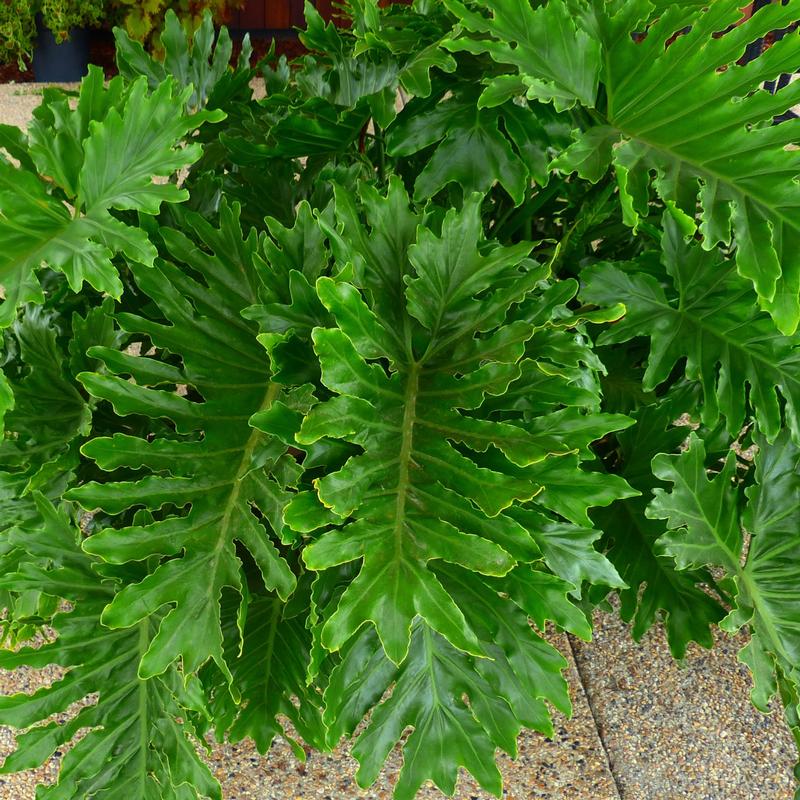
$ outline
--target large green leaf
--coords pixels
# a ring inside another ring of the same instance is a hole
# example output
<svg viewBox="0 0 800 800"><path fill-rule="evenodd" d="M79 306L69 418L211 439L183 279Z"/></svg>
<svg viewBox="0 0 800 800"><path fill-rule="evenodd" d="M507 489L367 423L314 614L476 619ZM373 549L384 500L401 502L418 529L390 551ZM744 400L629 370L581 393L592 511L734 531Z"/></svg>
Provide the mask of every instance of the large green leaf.
<svg viewBox="0 0 800 800"><path fill-rule="evenodd" d="M619 591L622 619L633 622L632 635L637 641L662 617L671 652L677 658L683 658L690 640L710 648L713 643L710 627L724 616L724 609L700 584L712 585L713 581L705 569L694 570L678 569L673 559L659 548L658 540L667 531L664 522L644 516L653 489L662 484L653 476L650 463L655 454L676 452L687 436L688 428L672 425L677 413L669 400L660 404L644 407L634 414L638 424L618 434L617 472L643 494L639 497L619 500L607 508L594 510L592 517L604 532L608 558L618 570L628 587Z"/></svg>
<svg viewBox="0 0 800 800"><path fill-rule="evenodd" d="M497 61L516 66L523 78L529 96L552 102L559 108L568 108L579 102L591 107L595 104L601 60L600 43L589 33L576 27L568 3L555 1L534 9L528 0L497 0L479 3L491 13L486 17L471 11L458 0L445 0L445 4L456 16L466 30L480 35L475 38L461 38L449 41L446 45L455 50L463 49L475 53L487 52ZM485 37L488 32L495 38Z"/></svg>
<svg viewBox="0 0 800 800"><path fill-rule="evenodd" d="M476 109L477 91L471 88L455 95L449 90L446 97L440 93L429 98L411 101L388 131L387 140L388 153L396 157L405 157L436 145L415 181L415 198L431 198L449 184L456 183L465 192L487 192L498 182L517 205L521 203L532 178L543 184L547 181L547 151L552 139L530 107L508 102L498 107Z"/></svg>
<svg viewBox="0 0 800 800"><path fill-rule="evenodd" d="M628 140L613 153L621 189L629 194L634 211L643 212L644 195L635 188L647 182L647 170L657 170L656 190L693 216L698 195L702 206L701 229L708 249L736 234L738 272L753 282L763 306L769 310L784 333L792 333L800 320L800 234L794 178L800 170L800 156L785 147L796 140L794 126L756 126L796 104L800 89L792 86L774 95L761 87L762 82L795 70L800 50L797 37L787 36L746 67L735 64L751 41L794 22L796 11L791 5L769 4L742 24L719 36L742 17L736 0L726 0L702 10L670 9L649 29L647 37L640 44L623 35L605 43L606 66L603 78L608 97L607 120ZM663 42L690 24L691 28L665 49ZM689 85L696 100L685 102L685 90Z"/></svg>
<svg viewBox="0 0 800 800"><path fill-rule="evenodd" d="M90 418L89 407L64 368L64 354L57 341L58 332L53 323L53 317L36 306L29 306L24 316L14 323L12 330L18 352L19 364L7 384L13 399L11 407L5 414L6 437L0 444L0 463L5 468L24 468L34 464L38 466L60 454L78 434L87 434ZM11 373L13 365L6 365L6 372Z"/></svg>
<svg viewBox="0 0 800 800"><path fill-rule="evenodd" d="M86 550L112 563L143 561L153 556L178 556L161 562L142 581L126 586L103 613L103 623L115 628L128 628L172 604L139 667L143 677L161 674L180 655L186 672L193 672L211 657L230 679L223 653L219 603L223 586L243 591L241 565L235 543L247 549L260 570L264 585L285 599L294 591L295 576L272 542L270 532L280 534L287 486L297 480L297 467L281 443L248 425L249 418L281 397L281 388L271 383L265 356L255 337L255 326L242 319L239 312L256 301L259 281L254 264L258 242L254 232L243 239L236 209L223 208L219 230L192 214L184 220L199 244L180 232L163 228L161 235L174 262L160 261L154 269L132 267L139 287L156 302L164 316L116 315L123 329L154 346L161 355L178 354L182 363L99 347L89 352L104 363L108 374L84 373L79 378L92 396L110 402L118 414L170 419L176 431L146 438L120 433L88 442L83 451L103 469L145 470L128 480L84 483L69 494L89 509L100 508L113 515L140 506L156 512L166 507L154 523L104 529L85 542ZM193 399L175 392L178 385L190 386Z"/></svg>
<svg viewBox="0 0 800 800"><path fill-rule="evenodd" d="M800 354L797 337L782 336L768 315L760 311L748 282L738 276L733 265L715 252L707 253L696 243L686 244L677 225L667 215L662 243L663 271L636 271L637 264L622 265L604 264L592 267L581 273L586 284L581 296L586 302L604 305L620 302L626 306L626 317L600 334L599 345L622 343L638 336L650 336L651 346L643 381L644 391L651 391L669 378L678 361L685 359L685 377L701 383L704 400L702 414L705 424L713 425L722 412L729 432L735 436L740 430L750 410L769 439L778 435L785 423L800 442ZM783 415L780 400L786 401Z"/></svg>
<svg viewBox="0 0 800 800"><path fill-rule="evenodd" d="M334 396L317 406L298 424L297 442L305 447L329 438L355 443L363 451L314 481L318 500L303 491L285 511L288 522L309 531L339 522L304 549L304 562L315 571L363 558L362 569L345 591L322 631L322 643L331 650L339 649L367 622L374 625L389 658L399 665L408 653L412 623L418 615L456 647L479 656L484 651L462 612L429 565L444 560L487 575L505 575L518 560L531 561L540 553L530 531L509 512L528 500L580 524L588 506L605 505L630 492L619 478L581 471L576 450L592 439L629 423L626 417L600 415L592 420L591 432L581 430L579 411L570 426L558 414L530 421L519 411L496 418L480 409L487 396L500 395L520 376L526 341L547 325L561 294L531 294L547 271L526 257L530 244L504 248L483 243L479 196L471 196L461 212L447 212L439 235L423 226L414 234L407 199L398 181L392 183L387 195L364 194L369 227L360 224L351 201L336 207L351 250L339 252L354 262L356 284L321 276L315 285L320 299L336 320L337 328L314 328L312 340L322 368L322 382ZM518 310L521 318L505 323L509 308L530 295L532 300ZM375 224L396 208L394 234ZM589 538L575 550L596 554Z"/></svg>
<svg viewBox="0 0 800 800"><path fill-rule="evenodd" d="M373 630L364 630L344 648L341 663L334 669L325 693L325 718L330 727L331 744L343 734L351 734L370 708L375 707L352 752L360 763L357 779L362 788L373 784L383 763L408 726L414 730L403 743L403 764L394 794L395 800L412 800L423 783L430 779L447 794L452 796L460 766L466 767L486 790L499 797L502 793L501 777L493 758L498 747L515 757L517 736L524 725L552 735L553 729L546 700L565 713L572 711L565 681L560 672L567 666L563 656L531 629L524 611L486 585L477 575L449 566L439 576L450 592L459 598L488 658L474 658L456 649L421 620L414 623L408 657L398 669L385 655Z"/></svg>
<svg viewBox="0 0 800 800"><path fill-rule="evenodd" d="M66 515L40 496L36 499L40 516L36 524L12 534L28 550L28 557L16 573L6 573L1 586L21 592L31 587L70 601L74 609L56 615L51 622L56 639L37 648L25 647L15 652L0 651L0 668L59 666L65 670L64 677L32 694L21 693L0 698L0 723L24 730L17 736L17 749L6 758L1 771L5 774L40 766L58 749L72 743L79 731L89 731L62 757L57 784L36 791L41 800L82 800L117 797L119 793L144 800L188 800L193 797L221 800L221 789L207 766L200 760L190 718L203 709L201 696L172 669L154 680L144 680L137 676L137 667L156 631L158 616L121 631L109 630L98 623L102 606L114 596L114 581L104 581L93 568L95 561L80 550L80 532L70 524ZM76 701L83 705L76 713L48 722L54 714L64 715Z"/></svg>
<svg viewBox="0 0 800 800"><path fill-rule="evenodd" d="M321 96L325 96L334 106L354 107L361 99L381 94L387 89L391 95L396 90L398 67L397 61L384 52L372 59L358 57L351 49L353 42L345 32L340 32L332 22L325 23L321 15L310 2L305 2L306 29L302 34L302 41L309 49L321 51L331 62L331 69L324 82L318 84ZM313 84L307 81L306 88L311 89ZM382 120L384 126L389 120Z"/></svg>
<svg viewBox="0 0 800 800"><path fill-rule="evenodd" d="M105 306L90 309L84 318L75 311L70 321L54 311L30 305L11 327L4 332L4 376L0 381L0 402L5 409L4 436L0 444L0 548L3 554L0 572L15 571L29 552L24 540L6 535L11 528L27 525L40 517L31 493L40 491L56 502L74 478L79 463L78 446L91 433L91 402L86 402L74 377L85 361L74 359L76 348L116 343ZM54 600L35 587L19 592L5 589L0 600L0 607L5 609L3 632L12 643L29 637L38 630L54 608Z"/></svg>
<svg viewBox="0 0 800 800"><path fill-rule="evenodd" d="M119 252L136 262L152 266L157 251L142 229L124 223L111 211L126 210L156 214L163 203L175 203L187 199L186 191L169 182L153 182L157 176L169 176L197 160L202 152L199 143L182 143L186 134L208 120L220 120L220 116L205 111L191 117L182 111L189 90L178 92L172 80L163 81L151 94L143 77L124 89L120 78L104 86L102 70L92 68L82 83L77 104L73 110L65 93L50 90L31 127L27 149L39 172L32 172L24 159L18 168L0 157L0 238L4 244L0 256L0 278L5 288L5 300L0 308L0 325L8 327L21 303L44 301L36 272L43 264L66 275L74 292L86 281L99 291L119 296L123 288L111 258Z"/></svg>
<svg viewBox="0 0 800 800"><path fill-rule="evenodd" d="M165 18L165 26L161 36L161 44L164 52L161 60L146 52L140 42L131 38L124 29L115 27L116 61L120 74L130 82L143 75L147 77L151 89L155 89L170 75L182 89L192 88L186 102L187 111L195 111L203 107L220 108L232 99L247 100L251 95L249 84L252 74L249 63L252 52L249 34L245 34L235 70L230 67L233 43L226 27L222 27L217 37L211 11L206 9L201 23L189 39L175 11L168 8Z"/></svg>
<svg viewBox="0 0 800 800"><path fill-rule="evenodd" d="M41 517L35 498L35 490L42 490L57 501L73 478L77 459L71 453L46 464L32 463L26 471L0 471L0 574L4 575L18 572L22 565L30 561L32 549L23 532L30 530L38 530L41 525ZM0 637L5 647L13 647L42 632L48 620L57 609L60 602L57 597L47 594L46 587L29 583L23 586L8 584L0 588L0 609L3 613Z"/></svg>
<svg viewBox="0 0 800 800"><path fill-rule="evenodd" d="M201 674L204 685L213 685L208 694L219 740L227 734L228 741L235 743L250 738L262 755L268 752L276 736L284 736L300 759L305 760L305 753L302 746L287 729L283 718L289 718L294 729L307 742L316 748L325 748L326 729L322 721L322 695L316 685L307 683L306 678L310 654L311 636L306 626L305 606L296 607L296 598L292 598L290 607L276 596L254 596L248 604L244 623L241 618L239 604L233 601L223 605L223 631L225 635L225 655L233 674L234 697L226 680L210 680L207 674Z"/></svg>
<svg viewBox="0 0 800 800"><path fill-rule="evenodd" d="M358 0L350 4L349 10L353 20L352 28L357 38L354 50L357 54L368 52L378 53L387 51L398 59L398 79L403 88L412 95L425 98L431 93L434 68L446 73L454 73L457 66L456 60L439 47L442 36L449 34L451 23L445 9L438 4L418 3L405 8L386 6L384 11L374 0Z"/></svg>
<svg viewBox="0 0 800 800"><path fill-rule="evenodd" d="M558 159L558 167L594 180L614 160L625 216L631 225L647 212L650 173L658 195L694 217L698 198L704 246L710 249L735 237L738 272L754 284L762 307L769 311L784 334L794 332L800 319L800 229L795 178L800 171L800 154L790 147L798 137L795 124L770 126L766 123L798 102L800 85L794 84L773 95L761 85L797 68L800 46L797 36L786 36L746 66L737 63L750 43L772 31L788 27L798 16L793 4L770 3L744 22L738 1L725 0L703 7L673 3L651 22L653 7L645 0L628 3L574 3L575 14L565 0L553 0L533 12L526 0L472 4L492 11L489 19L466 9L459 11L454 0L448 0L467 28L495 39L456 39L455 46L489 51L497 60L516 67L533 92L541 96L540 84L562 90L569 80L601 81L605 98L573 148ZM598 135L604 140L602 162L587 170L586 155L597 143ZM578 100L586 106L595 106L593 92L564 91L562 102ZM535 36L548 42L537 50L527 45Z"/></svg>

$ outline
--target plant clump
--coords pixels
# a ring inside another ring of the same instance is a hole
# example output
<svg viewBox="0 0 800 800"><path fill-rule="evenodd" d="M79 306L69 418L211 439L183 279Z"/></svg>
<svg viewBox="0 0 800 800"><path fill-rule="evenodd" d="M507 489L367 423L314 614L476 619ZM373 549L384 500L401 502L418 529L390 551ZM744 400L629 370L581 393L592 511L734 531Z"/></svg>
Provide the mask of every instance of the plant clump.
<svg viewBox="0 0 800 800"><path fill-rule="evenodd" d="M369 787L396 746L404 757L394 797L411 800L428 780L452 795L462 765L491 794L502 795L497 749L514 756L522 728L553 734L552 709L570 713L564 658L546 636L551 626L589 640L593 610L614 594L635 638L661 623L677 659L692 642L710 648L714 627L752 634L740 656L754 675L753 702L764 711L777 696L799 741L800 388L796 125L773 122L798 101L800 81L773 93L763 85L796 65L800 41L788 35L750 63L739 63L750 42L793 23L794 6L770 5L744 21L734 0L711 4L576 0L449 0L382 7L374 0L350 0L346 30L327 24L308 3L301 60L268 57L252 67L248 47L231 67L231 38L206 17L190 43L176 15L168 14L158 59L117 29L118 77L108 82L93 68L73 100L59 89L46 92L27 133L0 125L1 360L0 549L4 643L0 667L61 665L65 677L37 694L0 697L0 723L18 728L17 747L0 769L6 773L38 765L83 732L63 758L58 783L40 790L42 800L124 795L140 798L221 798L221 790L196 747L207 738L252 739L263 754L282 736L299 755L355 737L358 783ZM24 644L45 627L53 634L41 648ZM264 79L266 97L253 98L254 76ZM47 720L89 697L76 715Z"/></svg>

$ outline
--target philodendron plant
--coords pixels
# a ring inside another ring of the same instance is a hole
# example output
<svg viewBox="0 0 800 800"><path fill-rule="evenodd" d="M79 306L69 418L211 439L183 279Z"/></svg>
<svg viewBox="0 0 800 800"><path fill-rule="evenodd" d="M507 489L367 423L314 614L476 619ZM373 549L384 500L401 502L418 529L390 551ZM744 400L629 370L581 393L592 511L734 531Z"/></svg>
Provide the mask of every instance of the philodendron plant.
<svg viewBox="0 0 800 800"><path fill-rule="evenodd" d="M711 647L713 629L751 631L741 655L753 674L753 703L765 711L777 695L797 738L800 650L800 212L798 124L772 122L800 100L800 81L772 94L763 85L798 66L800 42L789 34L749 64L741 58L749 44L800 19L798 0L767 6L745 21L735 1L667 3L650 0L425 0L381 10L374 0L351 0L351 27L340 32L307 6L306 57L228 67L231 41L207 20L188 46L176 17L168 17L160 61L118 31L119 76L108 83L93 69L74 98L48 89L27 133L0 126L0 254L4 437L0 446L3 667L58 665L64 677L33 694L0 698L0 722L21 730L2 772L33 768L63 750L58 783L39 789L39 800L222 798L198 746L211 739L252 740L263 754L282 735L300 756L354 736L359 785L370 786L395 745L404 758L394 796L410 800L427 780L452 795L461 765L490 793L501 796L497 749L513 755L521 728L552 734L551 708L570 713L564 658L547 638L553 628L590 640L592 609L617 607L637 638L661 623L677 659L691 642ZM258 73L267 96L256 101L249 83Z"/></svg>

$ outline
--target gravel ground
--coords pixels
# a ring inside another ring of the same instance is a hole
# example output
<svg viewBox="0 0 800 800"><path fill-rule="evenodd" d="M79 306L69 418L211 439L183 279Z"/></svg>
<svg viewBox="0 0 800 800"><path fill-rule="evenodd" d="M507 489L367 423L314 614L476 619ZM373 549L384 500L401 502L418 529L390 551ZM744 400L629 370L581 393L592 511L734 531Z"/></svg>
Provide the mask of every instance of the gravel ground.
<svg viewBox="0 0 800 800"><path fill-rule="evenodd" d="M718 635L713 651L691 645L682 664L671 657L662 629L652 629L638 645L632 639L627 628L617 617L597 612L595 619L595 635L592 644L572 640L577 665L624 800L791 800L794 789L792 769L798 755L779 709L769 716L759 713L749 702L751 681L748 669L736 660L738 651L748 641L744 635Z"/></svg>
<svg viewBox="0 0 800 800"><path fill-rule="evenodd" d="M570 720L556 713L554 738L550 741L538 734L527 732L520 737L518 758L514 761L505 756L498 760L505 784L504 800L619 800L613 777L577 672L566 636L556 636L551 640L569 660L568 676L571 687L574 712ZM399 751L395 750L380 778L369 791L361 791L353 780L357 764L349 755L349 748L341 747L330 754L310 753L305 764L298 762L285 742L279 741L265 759L248 744L215 745L210 763L223 788L224 800L390 800L392 788L402 763ZM58 757L39 769L0 777L0 800L34 800L36 784L53 782L57 776ZM31 691L58 678L57 669L37 670L19 669L12 672L0 670L0 690L4 694ZM483 791L464 772L456 793L457 800L489 800L490 795ZM0 726L0 759L14 748L13 730ZM431 785L420 792L418 800L439 800L445 796Z"/></svg>
<svg viewBox="0 0 800 800"><path fill-rule="evenodd" d="M522 735L518 760L500 758L507 800L774 800L791 800L793 789L792 768L795 757L792 739L778 714L762 716L748 704L750 681L746 668L735 660L743 640L720 637L715 652L691 648L682 666L672 660L661 631L651 632L639 646L632 641L624 625L609 615L598 615L594 643L570 642L577 659L572 661L570 643L562 636L553 641L570 661L569 675L575 712L571 721L558 717L553 742L531 733ZM297 762L286 745L279 742L266 759L245 744L216 746L210 762L229 800L387 800L402 760L395 751L378 783L365 793L354 783L355 764L345 747L327 755L311 754L304 765ZM0 122L24 126L39 101L40 87L34 84L0 85ZM38 770L0 778L0 800L34 800L36 782L55 780L57 758ZM29 692L54 679L55 671L18 670L12 673L0 671L0 693ZM455 800L489 800L489 796L464 776L458 786ZM0 759L13 748L13 732L0 726ZM444 796L434 788L425 788L418 800L437 800Z"/></svg>
<svg viewBox="0 0 800 800"><path fill-rule="evenodd" d="M40 103L43 84L25 83L23 84L14 84L0 85L0 124L11 124L25 128L33 111ZM75 87L65 84L66 89Z"/></svg>

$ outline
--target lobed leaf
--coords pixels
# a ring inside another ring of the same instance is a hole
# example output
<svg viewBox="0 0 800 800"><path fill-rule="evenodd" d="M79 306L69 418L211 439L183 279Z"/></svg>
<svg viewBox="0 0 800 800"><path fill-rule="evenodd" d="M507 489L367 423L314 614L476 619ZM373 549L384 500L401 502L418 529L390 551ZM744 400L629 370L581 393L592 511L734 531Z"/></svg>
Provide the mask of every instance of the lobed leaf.
<svg viewBox="0 0 800 800"><path fill-rule="evenodd" d="M563 460L573 447L568 439L540 433L521 419L499 420L481 416L479 408L487 395L501 394L520 373L517 365L536 326L520 324L515 344L493 351L484 348L475 331L492 332L503 323L509 306L526 298L547 273L525 258L527 245L481 252L480 197L471 197L461 212L447 212L440 236L420 227L413 244L395 240L391 259L372 260L381 233L357 233L361 254L357 271L364 295L354 286L322 276L317 282L317 293L337 322L337 329L314 328L313 343L322 368L322 382L335 396L313 408L303 420L296 437L302 447L326 438L350 441L363 451L314 482L321 503L340 519L342 526L324 533L303 550L306 565L318 571L363 558L360 573L345 591L322 631L322 644L338 651L367 622L374 625L389 658L400 665L407 656L413 619L419 616L455 646L476 656L483 653L462 612L428 566L430 562L447 561L487 575L504 575L514 566L516 557L536 557L531 533L507 511L542 492L543 504L559 512L610 502L626 490L611 479L580 472L577 459ZM382 318L382 307L370 304L371 286L391 286L405 297L404 305L389 312L402 328ZM370 219L377 220L399 201L401 189L395 184L384 198L372 192L364 197ZM351 204L337 210L346 228L355 226ZM570 494L582 499L570 500L558 480L571 478ZM455 375L448 359L456 347L460 355ZM605 430L626 422L610 418L599 424ZM317 512L319 522L307 526L326 526L329 518ZM403 271L397 276L386 270L391 263ZM587 488L574 495L574 481ZM388 373L380 361L394 365Z"/></svg>
<svg viewBox="0 0 800 800"><path fill-rule="evenodd" d="M397 800L411 800L426 780L432 780L444 793L453 794L460 765L466 767L486 790L499 797L502 792L501 776L493 760L497 746L516 756L516 739L522 725L553 735L546 699L568 714L571 708L562 671L567 663L560 654L531 629L522 610L490 589L480 578L461 569L448 567L440 575L450 591L459 597L488 657L476 659L454 648L420 619L414 624L408 658L398 668L386 657L374 632L365 629L343 649L342 661L334 670L325 693L326 712L332 743L344 733L351 733L366 712L391 687L391 693L375 707L363 732L358 737L353 752L360 765L357 777L362 788L374 782L387 755L409 725L415 730L403 743L403 766L394 792Z"/></svg>
<svg viewBox="0 0 800 800"><path fill-rule="evenodd" d="M137 505L156 512L167 504L176 509L189 504L188 513L167 512L148 524L104 529L85 542L85 550L115 564L166 556L147 577L122 589L103 613L103 622L114 628L128 628L170 606L140 665L142 677L160 675L180 656L187 674L196 671L209 657L231 679L223 654L219 602L224 586L243 591L241 558L237 555L236 541L246 548L258 566L265 587L285 599L293 592L297 580L269 536L282 531L282 509L288 500L286 489L298 476L283 444L247 424L252 414L268 408L282 393L269 379L269 369L252 327L239 314L257 298L258 277L253 263L258 243L254 232L243 239L236 209L223 208L219 230L192 214L185 221L203 247L179 231L162 231L167 250L177 263L162 261L153 269L132 268L139 286L158 303L165 320L124 313L116 317L125 331L145 336L157 348L182 356L181 368L146 357L122 358L115 352L92 350L111 374L83 373L80 380L93 396L111 403L119 414L171 419L180 435L167 433L147 439L124 434L92 440L83 449L103 470L145 469L145 475L129 481L87 482L68 494L89 509L101 508L114 515ZM189 384L201 397L193 400L152 387L164 382ZM196 592L197 581L209 588L205 593ZM133 383L113 373L132 375Z"/></svg>
<svg viewBox="0 0 800 800"><path fill-rule="evenodd" d="M207 766L199 759L190 716L198 710L198 700L173 670L151 681L137 677L137 667L154 634L153 620L144 620L138 626L120 631L109 630L98 623L102 607L114 594L114 582L103 580L93 569L97 562L79 550L79 532L70 525L67 516L40 495L36 496L39 518L25 531L16 534L32 552L20 571L3 575L3 588L22 589L30 585L71 602L75 609L54 616L53 626L57 639L40 647L0 652L0 667L10 670L23 665L35 667L57 664L64 668L64 677L31 695L23 693L0 698L0 722L25 730L17 736L17 749L8 756L0 769L5 774L40 766L59 748L72 745L61 761L58 783L39 789L36 795L47 800L89 800L122 791L141 798L207 798L221 800L221 789ZM83 703L77 713L47 722L53 714L65 714L76 701ZM37 565L35 558L46 557L50 565L45 569ZM77 733L89 729L79 741L74 741Z"/></svg>
<svg viewBox="0 0 800 800"><path fill-rule="evenodd" d="M780 335L769 316L758 309L750 287L718 253L708 253L685 242L676 223L667 216L662 243L663 275L639 272L608 264L591 267L583 273L586 284L581 296L586 302L603 305L621 301L627 307L624 319L602 333L597 342L602 345L624 342L636 336L649 336L651 344L642 388L649 392L668 379L677 362L685 357L685 377L699 382L703 391L703 422L712 426L723 413L728 432L736 436L751 411L763 432L770 438L776 437L786 423L797 440L800 436L798 425L799 391L797 338ZM786 403L782 414L781 399Z"/></svg>
<svg viewBox="0 0 800 800"><path fill-rule="evenodd" d="M4 244L0 262L0 278L7 291L0 312L0 326L10 325L19 306L27 302L43 303L44 297L36 272L43 264L66 275L72 290L77 292L85 281L99 291L119 297L123 288L111 257L120 252L137 263L152 266L157 252L143 230L120 221L111 210L134 210L155 215L163 203L182 202L189 195L172 183L153 183L153 177L170 175L200 158L200 145L179 146L187 133L209 120L219 121L220 116L205 111L191 117L182 112L184 99L169 79L149 94L143 77L124 90L119 79L104 87L102 71L93 68L82 82L77 107L71 110L63 93L52 94L32 125L28 149L41 175L29 170L30 163L24 158L19 168L0 158L0 235ZM26 144L15 142L16 152Z"/></svg>
<svg viewBox="0 0 800 800"><path fill-rule="evenodd" d="M706 250L735 239L737 271L755 286L761 307L770 313L782 333L793 334L800 320L800 277L795 181L800 169L798 153L789 147L796 140L796 124L764 125L796 104L800 87L795 85L773 94L763 84L795 69L800 45L797 36L786 36L753 61L740 63L748 44L774 31L789 27L796 20L793 6L768 4L746 20L735 0L703 6L672 4L654 19L653 5L645 0L624 4L579 4L573 16L565 0L553 0L533 11L526 1L470 4L492 12L488 18L453 0L447 0L472 36L456 38L452 46L490 54L498 62L515 66L530 94L569 106L577 101L593 109L598 80L604 88L605 103L577 133L577 142L552 165L596 181L612 162L616 172L624 217L631 226L647 214L650 182L660 197L694 219L700 201L700 226Z"/></svg>
<svg viewBox="0 0 800 800"><path fill-rule="evenodd" d="M732 481L733 455L729 456L719 474L710 478L705 465L705 446L694 434L686 452L678 456L657 456L653 463L655 474L674 485L672 491L658 490L647 511L648 516L666 519L669 530L660 540L662 547L675 558L680 568L700 563L720 565L733 578L737 592L733 609L720 625L732 632L747 623L752 631L751 641L741 650L740 657L751 669L755 682L752 697L757 707L767 712L770 698L780 690L786 706L787 719L797 735L797 698L798 598L794 577L798 546L796 518L798 514L798 462L800 451L785 431L772 444L762 436L757 437L755 483L744 491ZM742 519L751 538L745 555L744 540L737 509L744 493L748 501Z"/></svg>

